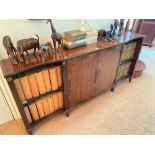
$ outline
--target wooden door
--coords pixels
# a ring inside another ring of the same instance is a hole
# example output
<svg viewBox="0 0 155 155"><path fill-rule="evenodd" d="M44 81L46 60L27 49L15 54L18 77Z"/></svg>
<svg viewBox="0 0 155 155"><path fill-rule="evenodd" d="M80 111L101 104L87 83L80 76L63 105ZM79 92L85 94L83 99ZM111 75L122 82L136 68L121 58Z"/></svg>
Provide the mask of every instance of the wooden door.
<svg viewBox="0 0 155 155"><path fill-rule="evenodd" d="M72 59L67 61L67 65L68 81L68 88L69 86L68 92L69 96L68 98L69 106L68 108L72 107L81 102L87 100L93 96L94 94L95 88L94 84L95 78L96 69L98 64L98 53L99 52L95 53L79 57L75 58Z"/></svg>
<svg viewBox="0 0 155 155"><path fill-rule="evenodd" d="M107 49L103 49L105 50L99 52L98 62L97 79L96 77L95 88L95 94L93 95L96 95L102 92L107 90L108 89L112 88L116 75L117 69L119 62L122 45L118 45L118 46L111 48Z"/></svg>

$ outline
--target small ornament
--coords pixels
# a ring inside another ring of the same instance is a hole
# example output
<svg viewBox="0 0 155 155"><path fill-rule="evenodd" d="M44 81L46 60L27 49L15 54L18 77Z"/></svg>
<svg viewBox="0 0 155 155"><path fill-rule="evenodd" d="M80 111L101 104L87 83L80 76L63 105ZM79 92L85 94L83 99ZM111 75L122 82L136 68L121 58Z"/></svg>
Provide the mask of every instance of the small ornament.
<svg viewBox="0 0 155 155"><path fill-rule="evenodd" d="M39 51L40 46L39 41L39 37L40 36L36 35L38 39L32 38L19 40L17 43L17 48L20 54L24 61L25 59L24 53L25 51L29 59L30 62L30 54L29 56L28 50L33 49L34 49L34 51L33 55L35 55L36 49L36 47Z"/></svg>
<svg viewBox="0 0 155 155"><path fill-rule="evenodd" d="M114 25L113 36L117 35L116 34L117 26L118 26L118 22L119 21L115 20Z"/></svg>
<svg viewBox="0 0 155 155"><path fill-rule="evenodd" d="M123 34L124 28L124 19L122 19L120 20L119 29L118 36L121 36Z"/></svg>
<svg viewBox="0 0 155 155"><path fill-rule="evenodd" d="M56 52L56 43L58 43L58 52L61 45L62 47L63 43L63 39L60 33L58 33L54 27L53 23L51 19L49 19L48 18L47 23L50 22L52 33L51 37L53 41L53 44L55 52Z"/></svg>
<svg viewBox="0 0 155 155"><path fill-rule="evenodd" d="M107 34L105 30L104 29L100 29L99 31L98 29L98 34L97 41L101 41L106 39Z"/></svg>
<svg viewBox="0 0 155 155"><path fill-rule="evenodd" d="M3 39L3 45L6 50L7 53L12 63L12 64L16 64L20 63L20 59L19 54L17 50L14 46L11 40L10 36L6 35L8 36L4 36Z"/></svg>
<svg viewBox="0 0 155 155"><path fill-rule="evenodd" d="M127 23L126 21L125 33L127 33L130 25L130 19L128 19Z"/></svg>

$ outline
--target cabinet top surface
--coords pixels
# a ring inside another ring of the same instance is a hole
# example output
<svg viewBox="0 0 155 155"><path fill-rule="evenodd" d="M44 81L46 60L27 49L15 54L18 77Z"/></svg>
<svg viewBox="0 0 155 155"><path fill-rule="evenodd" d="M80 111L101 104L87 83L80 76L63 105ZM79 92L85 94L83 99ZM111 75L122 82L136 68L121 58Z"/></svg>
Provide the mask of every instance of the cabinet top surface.
<svg viewBox="0 0 155 155"><path fill-rule="evenodd" d="M118 40L114 41L107 41L97 42L87 45L87 46L74 49L68 50L61 49L60 51L61 51L59 55L58 53L56 57L50 56L46 58L43 58L39 60L35 59L35 57L33 57L31 62L29 64L23 63L21 63L17 65L13 65L10 60L11 59L4 59L0 61L1 68L3 73L4 77L9 77L26 70L29 70L36 67L43 66L47 64L49 64L57 62L61 62L66 60L72 58L87 54L97 51L106 49L107 48L114 47L121 44L126 43L133 40L139 39L144 37L144 36L140 34L136 34L129 33L122 35Z"/></svg>

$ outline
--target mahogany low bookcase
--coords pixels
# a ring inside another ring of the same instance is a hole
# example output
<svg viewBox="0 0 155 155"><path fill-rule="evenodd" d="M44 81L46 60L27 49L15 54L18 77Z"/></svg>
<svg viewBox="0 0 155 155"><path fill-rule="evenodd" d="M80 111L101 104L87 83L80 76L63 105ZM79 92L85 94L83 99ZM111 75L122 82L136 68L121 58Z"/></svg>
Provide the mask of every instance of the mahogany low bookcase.
<svg viewBox="0 0 155 155"><path fill-rule="evenodd" d="M69 112L79 104L96 96L110 89L113 91L117 84L123 80L127 78L131 81L136 62L139 56L143 42L144 36L139 34L126 33L117 40L112 42L110 41L96 42L86 46L82 47L76 49L68 50L61 49L61 55L60 52L55 55L38 61L34 60L30 64L22 63L18 65L12 65L9 59L5 59L0 62L3 74L7 81L15 100L19 110L28 133L32 135L32 130L33 126L40 122L44 119L50 116L60 112L65 112L67 116L69 116Z"/></svg>

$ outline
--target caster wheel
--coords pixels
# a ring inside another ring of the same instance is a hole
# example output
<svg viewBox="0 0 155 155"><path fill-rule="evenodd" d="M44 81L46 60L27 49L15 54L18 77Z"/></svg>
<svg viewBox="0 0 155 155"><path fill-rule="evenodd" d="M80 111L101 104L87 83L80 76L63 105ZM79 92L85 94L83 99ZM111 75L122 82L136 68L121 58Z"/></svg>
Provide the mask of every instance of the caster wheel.
<svg viewBox="0 0 155 155"><path fill-rule="evenodd" d="M69 113L67 111L66 116L67 117L69 117Z"/></svg>
<svg viewBox="0 0 155 155"><path fill-rule="evenodd" d="M33 133L31 129L30 129L27 131L29 135L33 135Z"/></svg>
<svg viewBox="0 0 155 155"><path fill-rule="evenodd" d="M115 90L114 86L112 89L111 87L111 92L114 92L114 88Z"/></svg>
<svg viewBox="0 0 155 155"><path fill-rule="evenodd" d="M129 82L133 81L132 80L131 76L129 79Z"/></svg>

